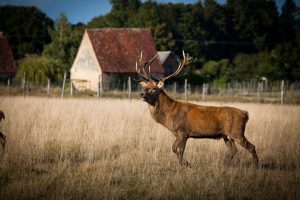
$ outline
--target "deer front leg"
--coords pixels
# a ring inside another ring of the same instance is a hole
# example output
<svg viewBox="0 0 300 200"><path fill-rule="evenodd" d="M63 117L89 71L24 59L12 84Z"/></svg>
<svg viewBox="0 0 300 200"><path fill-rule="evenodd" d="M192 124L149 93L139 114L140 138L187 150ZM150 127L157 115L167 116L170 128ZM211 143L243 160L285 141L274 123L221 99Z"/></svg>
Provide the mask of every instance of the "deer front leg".
<svg viewBox="0 0 300 200"><path fill-rule="evenodd" d="M188 162L183 159L183 155L185 148L187 140L187 137L185 137L181 135L177 135L176 138L176 139L172 147L172 151L176 154L179 161L180 165L184 165L184 166L188 167L191 165Z"/></svg>

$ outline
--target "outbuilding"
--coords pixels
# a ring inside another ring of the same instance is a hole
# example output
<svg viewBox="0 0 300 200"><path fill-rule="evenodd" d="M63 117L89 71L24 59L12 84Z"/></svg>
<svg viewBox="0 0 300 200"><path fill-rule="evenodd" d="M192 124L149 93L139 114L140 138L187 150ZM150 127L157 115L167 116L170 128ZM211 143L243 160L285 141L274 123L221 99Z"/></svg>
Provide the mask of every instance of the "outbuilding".
<svg viewBox="0 0 300 200"><path fill-rule="evenodd" d="M75 60L71 69L71 80L75 88L79 90L88 90L97 91L98 82L100 82L101 90L107 90L110 83L121 77L136 77L137 75L135 66L140 57L141 52L143 52L144 61L150 59L158 53L155 47L153 38L149 29L135 28L104 28L100 29L86 29ZM164 68L157 58L151 65L151 74L157 78L164 76Z"/></svg>

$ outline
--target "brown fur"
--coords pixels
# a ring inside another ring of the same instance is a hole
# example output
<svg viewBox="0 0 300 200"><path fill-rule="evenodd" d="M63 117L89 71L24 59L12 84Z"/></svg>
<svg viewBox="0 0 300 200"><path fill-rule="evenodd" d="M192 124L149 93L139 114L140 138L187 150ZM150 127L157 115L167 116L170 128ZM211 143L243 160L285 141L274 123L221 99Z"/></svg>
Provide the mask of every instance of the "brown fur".
<svg viewBox="0 0 300 200"><path fill-rule="evenodd" d="M248 120L248 112L232 107L223 107L203 106L190 103L176 101L167 96L167 94L163 91L161 87L158 87L158 83L154 81L150 81L146 83L142 83L144 90L141 94L141 96L149 105L150 112L153 119L164 126L172 132L176 138L172 148L173 151L177 156L181 165L189 166L187 161L183 160L183 155L187 140L190 138L208 138L219 139L223 138L227 147L230 149L227 157L225 160L225 164L229 164L232 159L237 152L235 141L243 147L247 149L252 155L255 165L258 166L258 160L254 146L244 136L245 127Z"/></svg>

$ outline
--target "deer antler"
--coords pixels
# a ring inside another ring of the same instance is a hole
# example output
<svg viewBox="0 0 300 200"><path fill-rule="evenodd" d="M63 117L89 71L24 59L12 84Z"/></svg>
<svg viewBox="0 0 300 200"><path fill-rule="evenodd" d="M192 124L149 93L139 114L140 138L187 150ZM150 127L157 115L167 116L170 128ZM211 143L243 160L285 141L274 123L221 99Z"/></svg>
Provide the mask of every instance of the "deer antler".
<svg viewBox="0 0 300 200"><path fill-rule="evenodd" d="M162 78L161 81L163 81L163 82L168 79L172 77L177 75L183 70L184 66L188 65L190 63L191 57L188 56L188 54L187 56L183 50L183 59L182 64L181 62L175 72L166 77Z"/></svg>
<svg viewBox="0 0 300 200"><path fill-rule="evenodd" d="M150 66L155 59L155 58L159 55L157 54L150 60L143 63L142 60L143 60L142 53L142 51L140 56L139 63L139 68L138 70L138 65L136 61L136 71L142 78L138 80L135 80L139 82L143 80L150 81L151 79L155 80L157 80L153 78L150 74L151 71ZM149 71L147 74L146 68L149 67ZM142 74L140 68L142 67Z"/></svg>

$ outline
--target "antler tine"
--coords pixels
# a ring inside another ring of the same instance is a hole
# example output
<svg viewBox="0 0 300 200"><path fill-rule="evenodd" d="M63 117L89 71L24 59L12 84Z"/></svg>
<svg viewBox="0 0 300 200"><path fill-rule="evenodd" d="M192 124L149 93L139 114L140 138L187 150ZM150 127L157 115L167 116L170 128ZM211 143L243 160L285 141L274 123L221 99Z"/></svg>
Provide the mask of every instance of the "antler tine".
<svg viewBox="0 0 300 200"><path fill-rule="evenodd" d="M136 71L138 74L139 75L143 78L136 80L135 78L135 81L140 82L144 79L144 80L149 81L149 78L140 72L140 69L138 69L138 65L136 61Z"/></svg>
<svg viewBox="0 0 300 200"><path fill-rule="evenodd" d="M142 56L143 58L142 50L141 52L139 62L142 63Z"/></svg>
<svg viewBox="0 0 300 200"><path fill-rule="evenodd" d="M142 64L143 68L142 67L144 75L150 78L151 79L156 80L154 79L153 78L150 73L151 73L151 69L150 66L155 59L158 55L157 53L152 59ZM146 68L149 67L148 71L149 71L147 74Z"/></svg>
<svg viewBox="0 0 300 200"><path fill-rule="evenodd" d="M148 81L151 80L160 81L156 79L151 76L151 68L150 66L155 59L158 55L157 53L151 60L150 60L143 63L142 60L142 51L140 57L139 61L140 63L140 68L142 68L142 72L141 73L141 69L138 69L138 65L136 61L136 70L139 75L144 79ZM149 67L148 72L146 70L147 67Z"/></svg>
<svg viewBox="0 0 300 200"><path fill-rule="evenodd" d="M151 66L149 64L149 75L151 79L157 82L159 82L159 80L155 78L151 75Z"/></svg>
<svg viewBox="0 0 300 200"><path fill-rule="evenodd" d="M161 81L164 81L172 77L177 75L183 70L184 66L188 65L190 63L191 57L188 56L188 54L187 56L183 50L183 59L182 63L180 62L178 67L175 71L175 72L166 77L162 78Z"/></svg>
<svg viewBox="0 0 300 200"><path fill-rule="evenodd" d="M143 75L142 72L141 74L139 69L139 74L143 77L146 78L147 81L149 81L148 75L147 74L145 70L144 71L144 66L143 65L145 64L142 63L143 59L143 52L141 51L140 55L139 62L142 67ZM137 63L136 64L137 66Z"/></svg>

